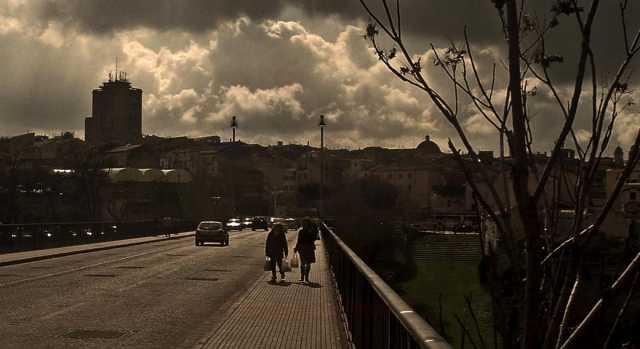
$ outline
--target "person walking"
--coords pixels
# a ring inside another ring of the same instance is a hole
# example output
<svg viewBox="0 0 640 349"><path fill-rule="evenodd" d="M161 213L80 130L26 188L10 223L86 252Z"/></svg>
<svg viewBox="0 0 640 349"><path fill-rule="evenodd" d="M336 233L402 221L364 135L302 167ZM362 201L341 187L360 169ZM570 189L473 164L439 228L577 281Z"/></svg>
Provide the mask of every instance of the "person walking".
<svg viewBox="0 0 640 349"><path fill-rule="evenodd" d="M298 253L300 257L300 281L305 282L310 282L309 275L312 263L316 262L315 253L315 242L318 238L318 230L314 223L308 219L302 221L303 228L299 231L296 245L294 249L294 253Z"/></svg>
<svg viewBox="0 0 640 349"><path fill-rule="evenodd" d="M270 264L272 275L271 281L276 282L276 263L280 272L282 282L285 282L285 273L282 268L282 260L288 256L288 244L286 239L284 226L279 223L273 225L272 229L268 234L266 242L265 251L266 256L270 258Z"/></svg>

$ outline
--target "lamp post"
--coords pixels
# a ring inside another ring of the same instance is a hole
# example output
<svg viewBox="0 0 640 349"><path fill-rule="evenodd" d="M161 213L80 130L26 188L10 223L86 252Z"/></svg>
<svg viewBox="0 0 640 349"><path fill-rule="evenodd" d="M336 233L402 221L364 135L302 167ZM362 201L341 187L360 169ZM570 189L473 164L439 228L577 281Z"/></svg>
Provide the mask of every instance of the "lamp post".
<svg viewBox="0 0 640 349"><path fill-rule="evenodd" d="M214 195L216 196L209 196L210 201L213 203L213 211L211 215L212 215L214 219L222 219L217 215L219 215L218 208L219 201L223 198L220 196Z"/></svg>
<svg viewBox="0 0 640 349"><path fill-rule="evenodd" d="M236 129L238 126L236 115L232 117L231 125L230 125L232 129L232 140L235 144L236 140Z"/></svg>
<svg viewBox="0 0 640 349"><path fill-rule="evenodd" d="M322 217L324 210L323 205L324 207L324 185L325 175L324 170L325 172L324 151L324 129L327 125L324 119L324 115L320 115L320 120L318 124L320 128L320 138L321 142L320 157L320 166L321 164L320 173L320 199L319 216Z"/></svg>
<svg viewBox="0 0 640 349"><path fill-rule="evenodd" d="M278 195L283 193L286 191L280 190L274 190L273 192L272 190L273 208L273 215L274 217L278 216Z"/></svg>

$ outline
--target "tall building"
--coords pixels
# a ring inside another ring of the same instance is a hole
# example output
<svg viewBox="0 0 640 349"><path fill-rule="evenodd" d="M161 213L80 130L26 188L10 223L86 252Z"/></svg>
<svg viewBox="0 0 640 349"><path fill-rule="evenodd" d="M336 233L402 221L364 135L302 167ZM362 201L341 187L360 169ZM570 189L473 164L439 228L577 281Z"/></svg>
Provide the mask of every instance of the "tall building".
<svg viewBox="0 0 640 349"><path fill-rule="evenodd" d="M614 166L617 168L624 168L624 153L621 147L619 145L615 148L614 153Z"/></svg>
<svg viewBox="0 0 640 349"><path fill-rule="evenodd" d="M139 142L142 137L142 90L132 87L124 72L119 72L114 80L109 73L109 80L104 82L98 89L94 89L92 93L92 116L85 119L85 141L94 144L106 143L125 144L133 144Z"/></svg>

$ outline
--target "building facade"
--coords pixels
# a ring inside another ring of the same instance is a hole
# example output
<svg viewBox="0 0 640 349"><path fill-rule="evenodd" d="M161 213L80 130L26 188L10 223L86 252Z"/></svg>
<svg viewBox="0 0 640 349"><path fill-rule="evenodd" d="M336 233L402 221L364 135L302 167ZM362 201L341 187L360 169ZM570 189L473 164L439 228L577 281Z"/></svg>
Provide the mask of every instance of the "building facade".
<svg viewBox="0 0 640 349"><path fill-rule="evenodd" d="M85 140L92 144L110 143L119 144L134 144L140 142L142 135L142 90L132 87L125 74L121 74L114 80L110 79L92 92L92 116L85 119Z"/></svg>

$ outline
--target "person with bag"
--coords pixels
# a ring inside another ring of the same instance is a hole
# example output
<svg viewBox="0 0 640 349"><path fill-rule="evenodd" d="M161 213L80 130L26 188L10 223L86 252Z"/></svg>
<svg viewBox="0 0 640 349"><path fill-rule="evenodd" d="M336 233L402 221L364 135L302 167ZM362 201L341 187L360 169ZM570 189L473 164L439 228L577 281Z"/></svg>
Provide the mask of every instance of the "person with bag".
<svg viewBox="0 0 640 349"><path fill-rule="evenodd" d="M272 275L271 282L276 282L276 266L277 264L281 277L281 282L285 282L285 270L283 268L283 258L288 257L288 245L285 233L285 227L279 223L273 225L272 229L268 234L266 241L265 252L266 256L269 258Z"/></svg>
<svg viewBox="0 0 640 349"><path fill-rule="evenodd" d="M300 281L310 283L309 276L312 263L316 262L315 253L315 242L318 238L317 226L309 219L304 219L302 223L303 227L299 232L296 245L294 249L294 253L298 253L300 257Z"/></svg>

